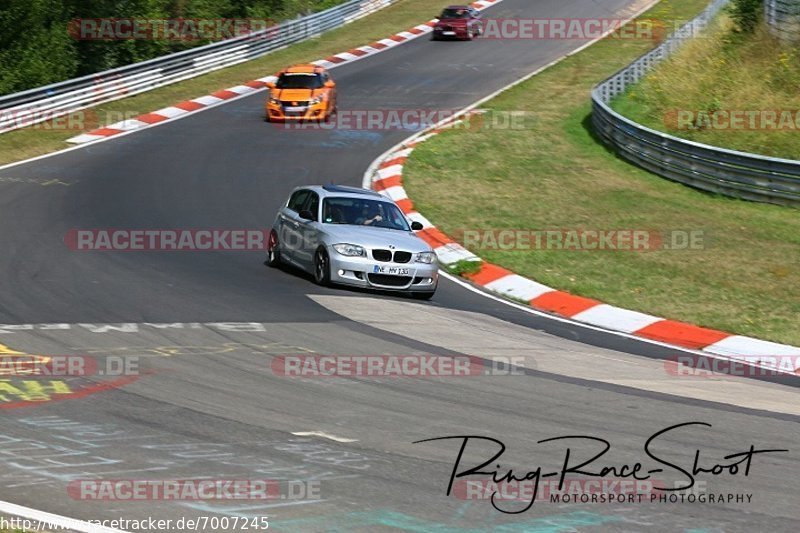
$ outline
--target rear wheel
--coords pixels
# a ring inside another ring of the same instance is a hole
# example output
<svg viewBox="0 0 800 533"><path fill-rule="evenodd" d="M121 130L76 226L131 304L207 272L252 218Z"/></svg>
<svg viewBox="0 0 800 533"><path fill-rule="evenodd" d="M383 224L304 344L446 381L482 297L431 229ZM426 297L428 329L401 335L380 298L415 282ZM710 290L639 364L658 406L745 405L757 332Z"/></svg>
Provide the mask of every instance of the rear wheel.
<svg viewBox="0 0 800 533"><path fill-rule="evenodd" d="M273 267L277 267L281 264L281 260L279 247L279 243L276 231L272 230L269 237L267 249L267 259L265 262L268 266Z"/></svg>
<svg viewBox="0 0 800 533"><path fill-rule="evenodd" d="M314 279L317 284L324 286L330 284L330 261L326 250L322 247L317 249L314 256Z"/></svg>

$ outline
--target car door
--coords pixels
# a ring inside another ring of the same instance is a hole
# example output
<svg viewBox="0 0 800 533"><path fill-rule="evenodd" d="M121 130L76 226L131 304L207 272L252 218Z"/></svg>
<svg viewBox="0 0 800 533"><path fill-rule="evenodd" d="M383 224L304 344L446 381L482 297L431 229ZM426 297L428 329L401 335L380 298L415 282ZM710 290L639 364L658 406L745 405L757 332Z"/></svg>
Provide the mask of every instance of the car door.
<svg viewBox="0 0 800 533"><path fill-rule="evenodd" d="M301 189L294 192L291 196L286 206L282 208L279 217L278 237L281 245L282 256L293 262L298 262L298 249L302 247L302 240L300 236L300 219L299 214L306 202L311 191L305 189Z"/></svg>
<svg viewBox="0 0 800 533"><path fill-rule="evenodd" d="M301 244L296 251L296 260L307 270L312 271L313 267L314 255L320 239L320 199L318 194L313 191L308 191L309 193L300 211L308 211L314 216L313 220L309 220L298 217L298 223L297 234Z"/></svg>

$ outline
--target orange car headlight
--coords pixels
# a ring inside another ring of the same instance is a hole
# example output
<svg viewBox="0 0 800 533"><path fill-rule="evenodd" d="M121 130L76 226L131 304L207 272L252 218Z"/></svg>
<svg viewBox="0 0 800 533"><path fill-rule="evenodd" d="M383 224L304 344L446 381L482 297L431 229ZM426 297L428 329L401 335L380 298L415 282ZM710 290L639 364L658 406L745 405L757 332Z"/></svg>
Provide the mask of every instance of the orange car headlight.
<svg viewBox="0 0 800 533"><path fill-rule="evenodd" d="M324 95L321 95L310 99L309 104L311 106L316 105L322 103L325 99Z"/></svg>

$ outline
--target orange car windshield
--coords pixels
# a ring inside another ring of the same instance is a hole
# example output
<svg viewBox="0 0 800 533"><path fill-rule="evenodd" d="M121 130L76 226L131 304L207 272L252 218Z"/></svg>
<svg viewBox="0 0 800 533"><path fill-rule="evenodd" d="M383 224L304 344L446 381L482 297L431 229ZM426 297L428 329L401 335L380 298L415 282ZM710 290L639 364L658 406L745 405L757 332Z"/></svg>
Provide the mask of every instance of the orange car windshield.
<svg viewBox="0 0 800 533"><path fill-rule="evenodd" d="M279 89L318 89L323 87L321 76L314 73L283 73L276 82L276 87Z"/></svg>

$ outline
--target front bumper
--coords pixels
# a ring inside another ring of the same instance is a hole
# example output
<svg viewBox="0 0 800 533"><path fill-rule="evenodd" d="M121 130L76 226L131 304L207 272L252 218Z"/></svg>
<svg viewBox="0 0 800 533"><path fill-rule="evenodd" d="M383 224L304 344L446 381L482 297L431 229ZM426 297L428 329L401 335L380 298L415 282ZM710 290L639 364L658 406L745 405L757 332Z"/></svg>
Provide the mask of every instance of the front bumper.
<svg viewBox="0 0 800 533"><path fill-rule="evenodd" d="M272 121L289 121L318 120L323 119L327 113L327 102L323 102L309 106L299 106L288 111L283 105L268 102L266 106L266 114L268 119Z"/></svg>
<svg viewBox="0 0 800 533"><path fill-rule="evenodd" d="M433 37L436 39L457 39L459 40L468 39L470 35L467 27L459 27L443 28L435 27L433 31Z"/></svg>
<svg viewBox="0 0 800 533"><path fill-rule="evenodd" d="M364 288L406 292L434 292L438 284L438 267L437 263L428 264L412 262L406 263L380 262L364 257L347 257L329 249L330 264L331 268L330 279L334 283ZM386 271L408 269L408 273L403 275L376 272L375 267L381 268Z"/></svg>

